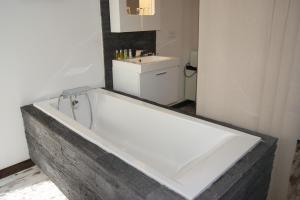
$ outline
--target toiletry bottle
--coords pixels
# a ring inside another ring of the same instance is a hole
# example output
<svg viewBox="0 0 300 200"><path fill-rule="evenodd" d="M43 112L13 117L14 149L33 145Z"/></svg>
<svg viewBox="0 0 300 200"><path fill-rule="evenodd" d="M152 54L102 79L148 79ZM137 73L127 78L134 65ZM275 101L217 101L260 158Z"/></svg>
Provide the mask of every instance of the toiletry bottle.
<svg viewBox="0 0 300 200"><path fill-rule="evenodd" d="M115 52L115 59L118 60L120 59L119 52L117 49Z"/></svg>
<svg viewBox="0 0 300 200"><path fill-rule="evenodd" d="M126 48L124 51L124 59L128 59L128 50Z"/></svg>
<svg viewBox="0 0 300 200"><path fill-rule="evenodd" d="M132 56L132 51L133 50L129 49L128 56L130 59L134 56Z"/></svg>
<svg viewBox="0 0 300 200"><path fill-rule="evenodd" d="M137 57L141 57L142 56L141 53L142 55L142 50L136 50L136 52L135 56Z"/></svg>
<svg viewBox="0 0 300 200"><path fill-rule="evenodd" d="M120 59L123 60L124 58L124 51L122 50L120 50Z"/></svg>

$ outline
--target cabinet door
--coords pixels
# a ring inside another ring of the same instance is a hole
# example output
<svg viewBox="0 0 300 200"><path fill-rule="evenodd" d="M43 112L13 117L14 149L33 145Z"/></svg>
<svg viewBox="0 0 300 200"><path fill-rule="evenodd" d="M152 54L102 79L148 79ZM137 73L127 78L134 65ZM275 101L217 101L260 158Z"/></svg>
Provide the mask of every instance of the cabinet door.
<svg viewBox="0 0 300 200"><path fill-rule="evenodd" d="M149 0L145 1L137 0L110 0L109 2L110 10L110 14L111 32L132 32L141 31L160 30L160 0ZM150 12L149 9L144 7L146 2L151 2L154 10ZM138 8L129 6L129 2L136 2ZM139 9L139 13L131 12L137 10L135 9ZM149 13L146 12L149 11Z"/></svg>
<svg viewBox="0 0 300 200"><path fill-rule="evenodd" d="M173 68L168 68L166 69L149 72L141 74L141 78L140 79L141 83L140 92L142 98L150 100L156 102L160 104L167 105L174 103L178 101L179 93L179 68L177 67L171 67Z"/></svg>

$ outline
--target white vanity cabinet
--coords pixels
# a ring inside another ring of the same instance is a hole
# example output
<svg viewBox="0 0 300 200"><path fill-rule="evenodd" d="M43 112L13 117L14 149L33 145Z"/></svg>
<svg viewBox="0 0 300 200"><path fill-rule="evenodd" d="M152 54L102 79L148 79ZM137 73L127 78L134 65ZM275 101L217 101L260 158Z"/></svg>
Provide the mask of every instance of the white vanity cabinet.
<svg viewBox="0 0 300 200"><path fill-rule="evenodd" d="M156 102L163 105L169 105L175 103L179 100L179 61L177 58L161 57L155 56L151 56L145 59L149 59L159 60L161 61L145 61L137 62L128 60L126 61L121 61L113 60L113 78L114 90L119 91L146 99L152 101Z"/></svg>
<svg viewBox="0 0 300 200"><path fill-rule="evenodd" d="M110 12L111 32L132 32L141 31L160 30L160 0L110 0L109 3L110 8Z"/></svg>

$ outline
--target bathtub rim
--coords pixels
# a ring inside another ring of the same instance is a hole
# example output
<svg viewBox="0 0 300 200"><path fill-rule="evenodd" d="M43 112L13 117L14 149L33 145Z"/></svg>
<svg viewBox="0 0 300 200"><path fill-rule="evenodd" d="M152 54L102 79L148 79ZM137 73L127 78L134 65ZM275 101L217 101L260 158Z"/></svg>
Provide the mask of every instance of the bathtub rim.
<svg viewBox="0 0 300 200"><path fill-rule="evenodd" d="M99 136L95 134L90 130L74 120L68 117L50 105L57 102L58 98L54 98L39 102L33 104L33 106L60 123L66 127L97 146L105 151L114 155L128 164L161 184L166 186L171 190L179 194L188 199L193 199L200 195L204 191L208 188L217 180L223 175L242 158L251 151L258 145L261 140L260 136L256 136L246 132L232 128L196 117L189 115L184 114L155 104L156 103L146 102L142 100L108 90L97 88L91 91L100 92L110 96L123 99L132 103L136 104L152 109L172 115L180 118L184 120L192 121L197 123L200 122L205 124L214 128L220 128L225 131L232 132L238 135L246 137L257 138L257 143L250 148L245 148L249 150L241 154L233 161L227 161L232 164L226 166L226 168L222 167L223 171L220 175L216 176L213 180L209 181L211 184L203 184L207 186L201 186L197 185L195 189L190 185L186 185L184 186L169 178L162 175L156 171L142 165L136 165L131 163L136 163L136 159L129 154L120 151ZM197 179L196 175L194 178Z"/></svg>

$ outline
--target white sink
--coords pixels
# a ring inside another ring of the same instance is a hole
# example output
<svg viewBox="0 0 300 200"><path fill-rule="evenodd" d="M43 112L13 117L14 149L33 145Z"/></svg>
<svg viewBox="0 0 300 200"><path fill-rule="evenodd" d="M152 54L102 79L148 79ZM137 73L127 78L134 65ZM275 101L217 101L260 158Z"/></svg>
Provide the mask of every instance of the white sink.
<svg viewBox="0 0 300 200"><path fill-rule="evenodd" d="M128 70L135 70L140 73L142 73L157 70L166 68L174 66L179 66L179 59L177 58L172 57L154 56L144 56L146 57L141 57L123 60L113 60L113 66L123 66L124 69L128 67Z"/></svg>
<svg viewBox="0 0 300 200"><path fill-rule="evenodd" d="M127 62L129 62L139 64L147 64L151 63L164 61L171 60L173 59L170 57L154 56L145 56L147 57L142 57L130 59L124 60Z"/></svg>

